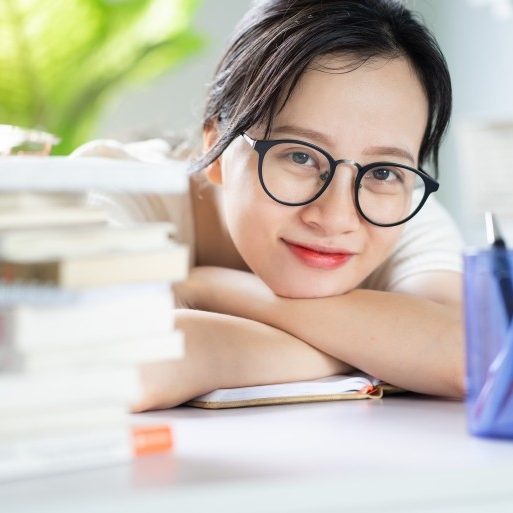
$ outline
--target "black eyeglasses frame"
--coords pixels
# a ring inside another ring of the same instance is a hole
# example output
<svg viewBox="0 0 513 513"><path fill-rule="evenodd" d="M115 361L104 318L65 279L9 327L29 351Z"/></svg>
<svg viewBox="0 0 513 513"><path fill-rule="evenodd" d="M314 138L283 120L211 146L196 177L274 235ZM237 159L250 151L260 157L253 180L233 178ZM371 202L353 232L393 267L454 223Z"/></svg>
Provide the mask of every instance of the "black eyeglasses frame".
<svg viewBox="0 0 513 513"><path fill-rule="evenodd" d="M358 170L354 182L354 202L358 212L365 220L374 225L382 227L390 227L400 225L408 221L412 218L421 210L430 194L439 189L439 182L423 170L415 168L402 164L386 161L373 162L363 166L355 161L348 159L343 159L335 160L327 151L320 147L311 143L305 141L293 139L253 139L246 132L242 132L241 135L246 141L259 155L258 170L260 184L268 196L279 203L288 206L302 206L311 203L320 197L330 184L335 174L338 164L348 164L353 166ZM319 152L326 157L330 165L329 175L324 184L315 196L306 201L298 203L285 202L275 197L266 187L263 177L263 163L265 155L269 149L278 144L284 143L300 144L311 148ZM395 223L384 224L373 221L365 215L360 205L358 198L358 191L362 179L366 172L375 167L381 166L393 166L406 169L415 173L423 180L425 185L424 196L415 210L405 219Z"/></svg>

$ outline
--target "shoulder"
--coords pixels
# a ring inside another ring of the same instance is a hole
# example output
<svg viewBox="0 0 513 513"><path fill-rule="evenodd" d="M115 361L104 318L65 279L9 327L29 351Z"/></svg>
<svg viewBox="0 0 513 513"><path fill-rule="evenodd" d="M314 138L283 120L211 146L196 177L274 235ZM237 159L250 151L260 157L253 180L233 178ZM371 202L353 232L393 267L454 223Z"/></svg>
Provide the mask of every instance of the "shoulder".
<svg viewBox="0 0 513 513"><path fill-rule="evenodd" d="M186 243L192 246L194 241L193 224L193 215L189 193L183 194L172 194L146 193L134 194L122 192L110 192L91 190L88 193L88 204L105 208L108 212L109 220L112 225L127 225L135 223L154 222L172 222L175 226L175 237L177 241ZM164 163L169 164L172 172L172 163L177 160L172 157L170 145L164 139L152 139L130 143L123 143L110 139L99 139L88 142L76 149L70 156L71 158L82 157L100 157L160 164Z"/></svg>
<svg viewBox="0 0 513 513"><path fill-rule="evenodd" d="M168 143L162 139L151 139L129 143L123 143L113 139L97 139L84 144L71 153L70 157L84 157L88 156L103 157L118 159L133 160L154 163L168 162L171 158L171 149Z"/></svg>
<svg viewBox="0 0 513 513"><path fill-rule="evenodd" d="M370 288L380 290L395 290L403 280L420 274L446 271L456 273L462 273L462 253L464 245L463 239L454 221L448 212L434 197L430 197L419 214L405 224L404 230L388 259L371 274L362 285L365 288Z"/></svg>

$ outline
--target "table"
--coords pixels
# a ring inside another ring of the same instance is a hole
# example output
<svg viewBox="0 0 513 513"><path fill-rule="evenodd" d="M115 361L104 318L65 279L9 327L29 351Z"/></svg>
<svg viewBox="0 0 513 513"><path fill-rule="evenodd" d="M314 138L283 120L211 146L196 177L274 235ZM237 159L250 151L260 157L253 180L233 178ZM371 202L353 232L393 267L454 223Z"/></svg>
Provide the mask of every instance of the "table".
<svg viewBox="0 0 513 513"><path fill-rule="evenodd" d="M0 502L2 513L49 512L55 513L170 512L316 512L445 512L513 512L513 441L481 439L467 435L463 403L407 393L378 400L348 401L271 406L220 410L203 410L184 406L164 411L133 415L133 423L170 422L173 426L177 446L173 454L147 457L132 464L0 485Z"/></svg>

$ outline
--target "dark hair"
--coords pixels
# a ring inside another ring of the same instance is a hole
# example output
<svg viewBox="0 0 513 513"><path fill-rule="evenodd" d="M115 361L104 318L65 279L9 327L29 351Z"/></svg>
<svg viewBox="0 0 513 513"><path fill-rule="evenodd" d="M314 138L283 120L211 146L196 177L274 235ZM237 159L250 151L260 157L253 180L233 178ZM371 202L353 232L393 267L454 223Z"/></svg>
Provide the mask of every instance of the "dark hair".
<svg viewBox="0 0 513 513"><path fill-rule="evenodd" d="M438 154L442 138L449 122L452 101L450 77L445 59L435 39L424 25L398 0L258 0L239 23L225 53L218 66L209 88L204 116L204 127L214 122L219 123L220 135L214 146L193 165L193 169L200 170L218 158L230 143L242 132L257 124L266 126L265 138L269 137L274 116L288 99L304 70L314 58L327 54L341 53L353 56L355 65L360 66L373 57L395 58L403 55L409 60L424 88L429 103L427 124L418 157L420 166L430 157L438 176ZM285 98L280 107L281 98Z"/></svg>

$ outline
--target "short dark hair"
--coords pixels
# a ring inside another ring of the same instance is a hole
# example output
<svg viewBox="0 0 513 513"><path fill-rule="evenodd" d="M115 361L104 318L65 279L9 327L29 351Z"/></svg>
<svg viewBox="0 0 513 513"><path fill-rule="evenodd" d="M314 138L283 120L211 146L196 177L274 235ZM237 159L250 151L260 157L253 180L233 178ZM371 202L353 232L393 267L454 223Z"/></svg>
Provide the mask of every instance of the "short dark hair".
<svg viewBox="0 0 513 513"><path fill-rule="evenodd" d="M281 98L288 99L304 70L317 57L328 54L347 54L354 58L354 63L358 66L375 57L393 58L403 56L409 60L423 87L428 101L428 120L418 156L420 166L430 159L438 176L438 155L441 141L449 123L452 102L451 83L447 63L434 37L419 19L398 0L257 0L239 23L219 64L209 88L203 122L205 127L214 122L220 126L220 137L208 152L197 160L193 168L200 170L215 160L238 135L257 124L266 126L265 137L269 137L274 116L285 103L279 104Z"/></svg>

